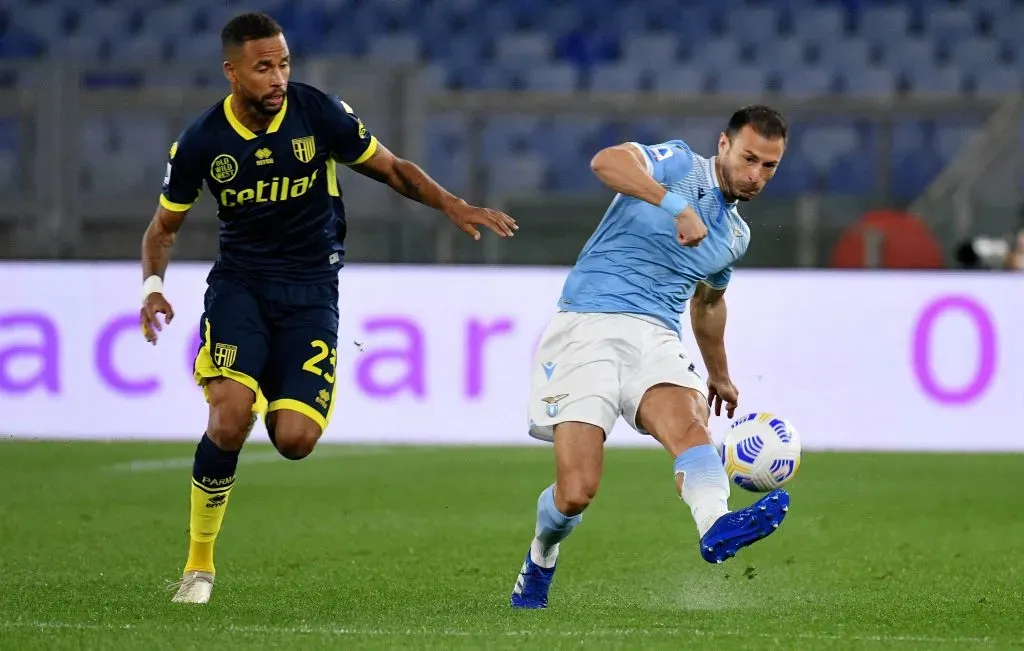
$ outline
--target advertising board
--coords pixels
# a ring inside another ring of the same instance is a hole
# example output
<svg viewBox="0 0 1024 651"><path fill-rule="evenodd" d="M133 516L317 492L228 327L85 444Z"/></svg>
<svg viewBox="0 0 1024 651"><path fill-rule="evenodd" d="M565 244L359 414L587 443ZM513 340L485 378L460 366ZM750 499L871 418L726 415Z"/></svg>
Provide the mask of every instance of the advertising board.
<svg viewBox="0 0 1024 651"><path fill-rule="evenodd" d="M993 274L738 270L728 291L727 347L733 378L741 393L741 412L769 411L792 420L808 449L907 450L1024 450L1024 434L1013 425L1024 406L1024 276ZM566 269L351 265L341 272L341 332L337 353L337 405L323 442L447 444L538 444L526 435L528 384L535 345L554 310ZM155 347L143 341L138 324L140 273L137 264L125 263L0 263L0 431L13 437L116 439L197 439L206 424L206 404L191 375L208 264L171 263L165 292L177 314ZM608 440L610 445L653 445L620 421ZM712 430L720 437L729 421L712 417ZM683 340L699 360L693 337L686 331ZM253 436L266 439L262 424Z"/></svg>

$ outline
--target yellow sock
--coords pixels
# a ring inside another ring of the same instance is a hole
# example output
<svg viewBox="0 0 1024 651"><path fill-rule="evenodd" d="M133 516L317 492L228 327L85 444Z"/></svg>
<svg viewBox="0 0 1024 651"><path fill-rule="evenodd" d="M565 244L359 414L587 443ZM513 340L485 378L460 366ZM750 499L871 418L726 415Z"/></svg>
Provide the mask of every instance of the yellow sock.
<svg viewBox="0 0 1024 651"><path fill-rule="evenodd" d="M213 556L214 542L199 542L190 538L188 557L186 564L185 571L200 571L204 572L215 573L215 567L213 563Z"/></svg>
<svg viewBox="0 0 1024 651"><path fill-rule="evenodd" d="M185 571L194 571L215 572L213 560L213 551L216 538L221 529L227 505L230 497L231 487L215 491L201 487L193 480L191 491L190 541L188 558L186 564Z"/></svg>
<svg viewBox="0 0 1024 651"><path fill-rule="evenodd" d="M213 557L215 541L222 527L225 513L234 482L238 456L238 451L229 452L219 449L205 434L197 447L193 472L190 501L191 507L189 532L190 536L189 552L184 571L215 572Z"/></svg>

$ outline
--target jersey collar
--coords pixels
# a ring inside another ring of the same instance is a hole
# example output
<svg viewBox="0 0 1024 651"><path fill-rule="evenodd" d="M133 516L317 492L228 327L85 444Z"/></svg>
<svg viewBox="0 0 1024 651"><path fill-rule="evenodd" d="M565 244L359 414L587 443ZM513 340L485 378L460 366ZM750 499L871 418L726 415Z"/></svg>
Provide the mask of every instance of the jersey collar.
<svg viewBox="0 0 1024 651"><path fill-rule="evenodd" d="M231 108L231 100L234 94L229 94L224 100L223 105L225 116L234 131L247 140L255 139L257 136L236 118ZM284 119L287 110L288 100L286 96L282 103L281 109L274 117L268 126L265 132L268 134L277 132Z"/></svg>
<svg viewBox="0 0 1024 651"><path fill-rule="evenodd" d="M724 203L724 197L722 195L718 178L716 165L717 155L711 157L709 160L707 179L714 189L718 191L719 196L722 197ZM736 202L731 203L726 203L726 205L735 206Z"/></svg>

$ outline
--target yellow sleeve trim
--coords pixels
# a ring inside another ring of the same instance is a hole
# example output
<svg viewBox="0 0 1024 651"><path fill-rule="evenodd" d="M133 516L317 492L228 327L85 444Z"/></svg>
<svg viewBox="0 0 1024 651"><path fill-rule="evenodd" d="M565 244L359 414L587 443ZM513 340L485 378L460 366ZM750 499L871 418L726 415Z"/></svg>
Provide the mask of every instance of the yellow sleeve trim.
<svg viewBox="0 0 1024 651"><path fill-rule="evenodd" d="M161 194L159 198L160 205L167 210L175 212L185 212L189 211L195 202L188 204L175 203L169 200L165 195Z"/></svg>
<svg viewBox="0 0 1024 651"><path fill-rule="evenodd" d="M345 164L352 166L360 164L366 161L374 155L378 148L378 142L375 136L371 136L370 142L366 149L361 156L354 161Z"/></svg>

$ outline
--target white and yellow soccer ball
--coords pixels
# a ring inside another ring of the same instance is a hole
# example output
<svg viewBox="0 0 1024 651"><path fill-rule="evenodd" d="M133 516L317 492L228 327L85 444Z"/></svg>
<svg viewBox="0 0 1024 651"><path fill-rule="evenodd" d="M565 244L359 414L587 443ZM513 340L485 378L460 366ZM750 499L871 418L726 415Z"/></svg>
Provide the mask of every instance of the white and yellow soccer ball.
<svg viewBox="0 0 1024 651"><path fill-rule="evenodd" d="M767 492L780 487L789 482L796 474L801 461L801 442L798 432L789 421L769 413L753 413L735 419L725 436L721 450L723 464L731 482L751 492Z"/></svg>

